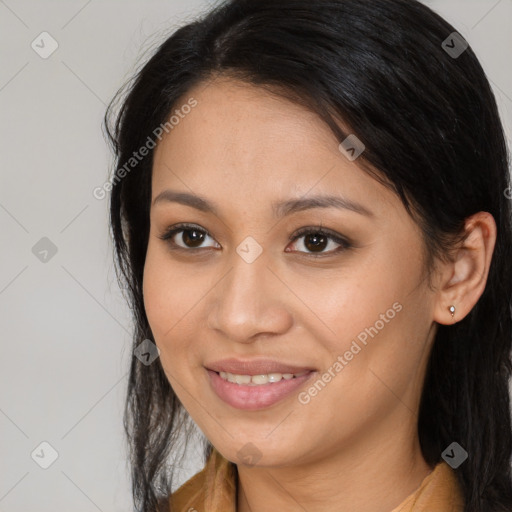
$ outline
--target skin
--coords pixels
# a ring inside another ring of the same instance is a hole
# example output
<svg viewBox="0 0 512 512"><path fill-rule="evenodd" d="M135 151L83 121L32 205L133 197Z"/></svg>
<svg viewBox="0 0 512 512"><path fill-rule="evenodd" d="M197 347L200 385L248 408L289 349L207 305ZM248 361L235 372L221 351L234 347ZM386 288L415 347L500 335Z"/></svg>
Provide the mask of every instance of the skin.
<svg viewBox="0 0 512 512"><path fill-rule="evenodd" d="M193 96L199 104L164 137L155 149L152 183L152 199L166 188L201 195L217 205L218 215L173 202L160 201L151 207L151 227L144 273L144 296L147 315L166 375L175 392L200 429L222 455L239 466L238 511L306 510L320 512L389 512L416 490L431 470L421 455L417 431L417 415L427 361L438 323L451 325L467 315L484 290L496 235L494 219L486 212L477 213L466 221L468 238L458 249L452 262L438 262L431 289L425 277L424 248L419 228L408 215L399 198L348 160L340 151L332 133L315 114L265 90L223 76L190 90L177 107ZM403 307L352 359L308 404L300 404L295 392L271 407L255 411L238 410L223 402L212 389L204 365L226 357L267 357L296 365L317 368L320 375L345 353L359 333L372 326L397 302ZM303 210L278 220L272 214L270 202L318 194L335 194L357 202L373 212L373 217L332 207ZM336 252L340 245L330 239L314 253L307 235L290 242L288 237L300 228L321 225L352 241L353 247ZM172 224L188 222L209 232L194 256L181 231L172 239L184 249L172 250L169 242L159 238ZM248 264L235 250L248 235L263 248L260 257ZM237 452L249 442L256 446L261 458L252 466L242 463ZM453 320L447 307L457 306Z"/></svg>

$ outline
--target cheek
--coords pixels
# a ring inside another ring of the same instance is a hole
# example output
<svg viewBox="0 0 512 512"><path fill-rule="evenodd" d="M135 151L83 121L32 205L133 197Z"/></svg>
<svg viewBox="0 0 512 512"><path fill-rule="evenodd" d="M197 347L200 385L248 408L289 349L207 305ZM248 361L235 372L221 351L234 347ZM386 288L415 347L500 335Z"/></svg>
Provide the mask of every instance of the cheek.
<svg viewBox="0 0 512 512"><path fill-rule="evenodd" d="M192 293L196 285L192 283L193 277L180 271L165 252L150 242L148 249L144 268L143 285L144 303L147 316L154 335L161 342L168 338L175 329L175 324L186 314Z"/></svg>
<svg viewBox="0 0 512 512"><path fill-rule="evenodd" d="M169 313L175 310L169 302L172 298L171 288L169 286L169 273L156 254L149 245L144 268L143 283L144 306L149 323L157 342L162 336L162 334L172 326L172 319Z"/></svg>
<svg viewBox="0 0 512 512"><path fill-rule="evenodd" d="M296 293L306 297L317 324L316 331L320 328L327 333L327 338L333 341L329 344L332 351L338 353L349 349L352 340L357 338L364 344L365 339L370 338L370 332L377 334L372 328L375 324L379 335L390 328L389 327L401 314L397 310L402 308L403 299L409 290L407 272L395 272L388 264L388 260L371 261L369 257L367 261L359 261L355 264L341 270L339 275L325 282L315 284L314 279L304 279L302 289Z"/></svg>
<svg viewBox="0 0 512 512"><path fill-rule="evenodd" d="M147 318L157 345L164 353L167 349L171 339L180 340L175 334L179 326L179 321L186 313L185 305L187 304L187 290L191 288L184 285L179 274L170 263L168 258L162 255L160 251L154 250L150 243L148 250L144 269L143 284L144 304Z"/></svg>
<svg viewBox="0 0 512 512"><path fill-rule="evenodd" d="M396 252L391 245L380 248L378 257L372 256L364 260L358 259L357 264L345 270L345 276L331 281L329 286L315 288L310 282L308 303L313 305L313 309L322 322L316 321L322 331L330 333L325 338L333 363L339 355L346 354L348 362L347 368L354 378L359 377L366 379L370 367L392 366L394 363L403 368L416 361L414 350L422 350L422 343L428 330L428 304L429 298L421 281L422 264L417 254L410 251L406 254ZM322 304L320 309L314 307L315 304Z"/></svg>
<svg viewBox="0 0 512 512"><path fill-rule="evenodd" d="M156 343L161 353L162 365L175 373L177 367L183 368L186 358L192 365L195 355L196 347L190 345L190 340L195 338L194 334L197 330L198 324L197 317L201 303L209 288L208 284L200 273L186 271L178 264L171 261L167 252L149 244L144 270L143 283L144 304L147 318Z"/></svg>
<svg viewBox="0 0 512 512"><path fill-rule="evenodd" d="M358 273L353 276L359 283L351 282L350 293L338 295L341 300L336 307L332 303L328 317L334 331L340 335L329 346L329 351L332 355L329 366L339 363L333 370L336 376L332 390L341 411L351 411L358 417L381 414L402 402L412 409L414 405L414 396L421 383L419 378L426 353L426 340L429 328L428 297L423 286L417 286L421 279L419 266L408 264L389 266L384 258L381 263L372 265L364 275ZM329 399L325 396L325 407Z"/></svg>

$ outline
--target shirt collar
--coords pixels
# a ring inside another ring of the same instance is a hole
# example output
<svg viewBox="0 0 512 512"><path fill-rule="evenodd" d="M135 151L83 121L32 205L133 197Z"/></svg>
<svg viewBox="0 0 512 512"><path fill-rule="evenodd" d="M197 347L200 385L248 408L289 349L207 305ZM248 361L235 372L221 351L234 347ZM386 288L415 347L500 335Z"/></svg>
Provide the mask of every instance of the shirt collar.
<svg viewBox="0 0 512 512"><path fill-rule="evenodd" d="M236 512L237 502L237 470L236 465L225 458L213 447L207 462L202 470L187 481L169 497L174 511L179 512L188 512L191 508L198 511L219 512ZM425 478L417 489L412 493L399 505L390 512L463 512L464 508L463 495L454 470L446 462L441 461L435 467L431 473Z"/></svg>

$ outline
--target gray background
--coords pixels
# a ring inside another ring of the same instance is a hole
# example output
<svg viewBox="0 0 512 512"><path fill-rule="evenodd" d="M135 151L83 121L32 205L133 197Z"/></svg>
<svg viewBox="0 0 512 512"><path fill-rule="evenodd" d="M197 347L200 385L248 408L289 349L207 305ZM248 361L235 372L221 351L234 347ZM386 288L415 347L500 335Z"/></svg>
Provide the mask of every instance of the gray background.
<svg viewBox="0 0 512 512"><path fill-rule="evenodd" d="M91 191L105 182L112 161L100 127L107 102L147 54L173 30L213 4L205 1L54 1L0 0L0 142L2 169L0 175L0 228L2 235L0 282L1 355L0 418L1 444L0 471L0 508L2 512L66 510L81 512L131 510L131 493L122 426L122 413L130 356L130 315L115 281L107 223L107 201L94 198ZM512 138L512 0L468 1L425 1L449 21L468 40L481 61L496 94L510 145ZM189 453L188 464L180 475L177 485L201 468L197 444ZM51 50L51 39L40 34L46 31L58 44L57 50L45 59L30 46L34 40L41 52ZM59 455L46 470L39 466L52 462L52 449Z"/></svg>

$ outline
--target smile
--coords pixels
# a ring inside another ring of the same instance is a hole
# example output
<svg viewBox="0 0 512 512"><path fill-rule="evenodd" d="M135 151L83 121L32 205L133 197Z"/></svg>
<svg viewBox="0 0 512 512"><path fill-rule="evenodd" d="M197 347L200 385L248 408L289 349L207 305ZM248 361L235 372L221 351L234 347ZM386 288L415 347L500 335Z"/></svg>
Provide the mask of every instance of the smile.
<svg viewBox="0 0 512 512"><path fill-rule="evenodd" d="M248 375L234 374L221 371L219 374L221 378L229 382L241 385L250 385L254 386L265 385L271 383L276 383L282 380L289 380L300 377L310 372L308 371L304 371L298 374L286 373L274 373L255 375Z"/></svg>
<svg viewBox="0 0 512 512"><path fill-rule="evenodd" d="M234 374L206 369L211 387L215 394L225 403L237 409L246 410L257 410L269 407L281 401L295 392L318 373L312 370L307 370L298 374L284 374L276 373L253 375Z"/></svg>

